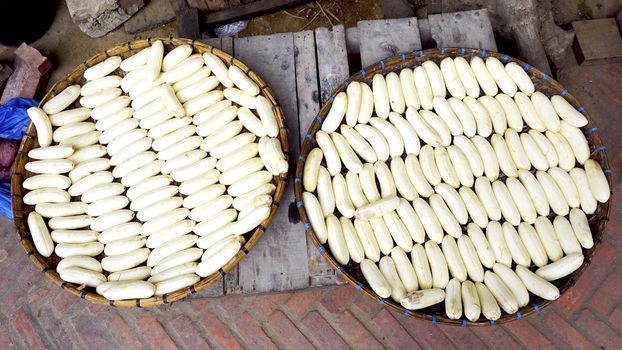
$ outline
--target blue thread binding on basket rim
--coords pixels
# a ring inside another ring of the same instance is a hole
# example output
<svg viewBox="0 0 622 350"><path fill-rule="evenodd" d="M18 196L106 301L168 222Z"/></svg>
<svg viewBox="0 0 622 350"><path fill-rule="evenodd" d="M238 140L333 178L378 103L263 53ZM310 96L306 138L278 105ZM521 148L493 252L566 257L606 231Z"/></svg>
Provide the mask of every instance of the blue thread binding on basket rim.
<svg viewBox="0 0 622 350"><path fill-rule="evenodd" d="M441 49L441 54L443 54L444 56L445 52L445 48L443 46Z"/></svg>
<svg viewBox="0 0 622 350"><path fill-rule="evenodd" d="M436 324L437 323L437 319L435 315L432 315L432 324Z"/></svg>
<svg viewBox="0 0 622 350"><path fill-rule="evenodd" d="M466 319L463 319L462 322L462 327L466 327L467 322Z"/></svg>
<svg viewBox="0 0 622 350"><path fill-rule="evenodd" d="M607 173L611 173L614 171L610 168L607 168L602 170L604 171L602 172Z"/></svg>
<svg viewBox="0 0 622 350"><path fill-rule="evenodd" d="M298 160L303 161L305 160L305 156L304 155L300 155L298 159Z"/></svg>
<svg viewBox="0 0 622 350"><path fill-rule="evenodd" d="M320 115L318 115L320 114L316 115L315 119L319 122L322 122L322 119Z"/></svg>
<svg viewBox="0 0 622 350"><path fill-rule="evenodd" d="M530 64L526 63L523 67L523 68L526 72L531 66Z"/></svg>
<svg viewBox="0 0 622 350"><path fill-rule="evenodd" d="M385 65L384 60L385 59L379 61L379 62L383 71L385 69Z"/></svg>
<svg viewBox="0 0 622 350"><path fill-rule="evenodd" d="M331 102L332 104L334 101L334 97L333 96L329 96L328 98Z"/></svg>
<svg viewBox="0 0 622 350"><path fill-rule="evenodd" d="M355 288L358 290L361 290L363 286L362 282L359 282Z"/></svg>
<svg viewBox="0 0 622 350"><path fill-rule="evenodd" d="M593 127L589 129L588 132L591 133L595 132L599 130L598 127Z"/></svg>
<svg viewBox="0 0 622 350"><path fill-rule="evenodd" d="M506 54L505 56L504 54L503 61L506 62L509 60L509 56Z"/></svg>
<svg viewBox="0 0 622 350"><path fill-rule="evenodd" d="M539 312L540 310L539 306L537 304L533 304L533 309L534 307L535 312Z"/></svg>
<svg viewBox="0 0 622 350"><path fill-rule="evenodd" d="M482 50L481 56L483 59L486 55L486 51L487 51L484 47Z"/></svg>
<svg viewBox="0 0 622 350"><path fill-rule="evenodd" d="M460 48L460 52L463 56L465 53L465 48L463 47Z"/></svg>
<svg viewBox="0 0 622 350"><path fill-rule="evenodd" d="M294 183L300 183L301 181L302 180L298 177L297 176L294 180Z"/></svg>
<svg viewBox="0 0 622 350"><path fill-rule="evenodd" d="M603 145L603 146L598 147L596 150L596 152L601 152L606 150L606 146Z"/></svg>
<svg viewBox="0 0 622 350"><path fill-rule="evenodd" d="M548 76L549 78L548 74L544 73L543 76L543 78L541 78L545 81L548 80Z"/></svg>
<svg viewBox="0 0 622 350"><path fill-rule="evenodd" d="M340 265L337 270L338 275L339 274L343 272L343 269Z"/></svg>
<svg viewBox="0 0 622 350"><path fill-rule="evenodd" d="M303 201L300 201L296 202L297 207L302 207L304 205Z"/></svg>
<svg viewBox="0 0 622 350"><path fill-rule="evenodd" d="M565 96L568 92L567 88L566 90L565 88L560 94L561 96Z"/></svg>
<svg viewBox="0 0 622 350"><path fill-rule="evenodd" d="M519 320L523 319L522 318L522 313L519 311L516 312L517 318Z"/></svg>
<svg viewBox="0 0 622 350"><path fill-rule="evenodd" d="M349 84L349 81L347 80L344 81L344 86L347 88Z"/></svg>
<svg viewBox="0 0 622 350"><path fill-rule="evenodd" d="M405 62L405 54L403 51L401 54L402 62Z"/></svg>
<svg viewBox="0 0 622 350"><path fill-rule="evenodd" d="M495 324L494 320L490 320L489 324L491 325L489 326L494 326Z"/></svg>
<svg viewBox="0 0 622 350"><path fill-rule="evenodd" d="M380 305L384 305L385 301L383 298L380 298L378 302L379 302Z"/></svg>
<svg viewBox="0 0 622 350"><path fill-rule="evenodd" d="M366 77L366 73L365 68L362 68L361 71L362 76L365 77Z"/></svg>
<svg viewBox="0 0 622 350"><path fill-rule="evenodd" d="M311 224L309 223L305 223L304 226L305 230L309 230L311 228Z"/></svg>
<svg viewBox="0 0 622 350"><path fill-rule="evenodd" d="M305 138L310 139L312 138L312 135L309 133L308 132L305 136Z"/></svg>
<svg viewBox="0 0 622 350"><path fill-rule="evenodd" d="M424 56L424 51L422 50L419 51L419 56L422 57Z"/></svg>
<svg viewBox="0 0 622 350"><path fill-rule="evenodd" d="M321 246L317 248L317 252L320 253L324 252L325 250L324 246Z"/></svg>
<svg viewBox="0 0 622 350"><path fill-rule="evenodd" d="M407 317L411 316L410 315L409 310L407 309L404 310L404 315Z"/></svg>
<svg viewBox="0 0 622 350"><path fill-rule="evenodd" d="M583 112L584 111L584 107L582 106L581 106L577 109L579 112Z"/></svg>

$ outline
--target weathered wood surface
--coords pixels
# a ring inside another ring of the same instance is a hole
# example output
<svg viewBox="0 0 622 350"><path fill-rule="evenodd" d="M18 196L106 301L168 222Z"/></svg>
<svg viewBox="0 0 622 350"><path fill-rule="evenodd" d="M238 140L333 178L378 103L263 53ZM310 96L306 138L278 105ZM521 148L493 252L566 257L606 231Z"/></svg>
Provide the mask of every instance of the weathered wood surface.
<svg viewBox="0 0 622 350"><path fill-rule="evenodd" d="M205 14L203 22L209 25L223 24L245 19L247 19L265 14L277 12L284 9L300 5L309 2L309 0L258 0L246 4L225 8L218 11Z"/></svg>
<svg viewBox="0 0 622 350"><path fill-rule="evenodd" d="M578 64L601 64L605 62L622 62L622 39L615 19L610 18L600 19L581 21L576 21L572 23L573 28L576 34L575 41L573 46Z"/></svg>
<svg viewBox="0 0 622 350"><path fill-rule="evenodd" d="M497 48L490 20L486 9L429 15L428 19L432 38L436 41L437 47L460 47L483 48L497 52Z"/></svg>
<svg viewBox="0 0 622 350"><path fill-rule="evenodd" d="M415 17L405 18L382 20L359 21L357 26L360 44L361 63L363 67L370 65L377 62L382 59L396 55L402 52L406 52L421 48L421 44L418 25Z"/></svg>
<svg viewBox="0 0 622 350"><path fill-rule="evenodd" d="M321 104L325 102L336 87L342 83L349 76L349 72L345 41L345 31L343 25L337 25L330 30L327 28L317 28L315 31L318 71L319 75L320 93L320 98Z"/></svg>
<svg viewBox="0 0 622 350"><path fill-rule="evenodd" d="M322 103L328 99L334 89L344 82L349 76L348 54L360 54L364 66L398 53L421 49L419 24L415 18L359 22L358 27L346 30L340 25L331 29L321 28L311 31L242 38L218 38L201 40L231 54L243 61L264 78L276 96L286 116L289 132L290 166L293 171L298 155L298 150L309 126L317 114ZM265 234L245 259L225 276L224 280L193 297L216 296L224 294L255 293L298 289L314 286L344 283L317 252L316 248L307 238L299 219L293 193L293 179L289 179L289 184L283 198L277 215ZM466 37L455 46L470 46ZM492 38L492 30L489 25L472 31L489 30ZM346 46L346 34L350 43Z"/></svg>
<svg viewBox="0 0 622 350"><path fill-rule="evenodd" d="M303 288L309 285L306 249L306 237L298 222L297 210L293 192L293 181L289 181L277 214L267 231L254 248L238 267L238 281L241 291L246 293L290 290ZM293 167L298 156L299 144L299 134L298 107L296 97L296 77L293 33L278 34L234 39L235 56L244 62L261 76L275 94L286 117L289 132L290 166Z"/></svg>
<svg viewBox="0 0 622 350"><path fill-rule="evenodd" d="M201 36L199 26L199 18L197 9L189 6L186 0L169 0L172 6L176 16L176 22L177 36L179 37L191 39L199 39Z"/></svg>

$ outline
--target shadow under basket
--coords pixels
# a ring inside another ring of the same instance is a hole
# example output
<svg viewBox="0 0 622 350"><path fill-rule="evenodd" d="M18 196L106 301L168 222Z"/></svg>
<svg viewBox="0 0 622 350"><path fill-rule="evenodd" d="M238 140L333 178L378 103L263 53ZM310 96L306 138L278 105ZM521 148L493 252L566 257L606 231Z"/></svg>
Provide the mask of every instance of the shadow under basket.
<svg viewBox="0 0 622 350"><path fill-rule="evenodd" d="M163 295L149 298L111 301L96 293L94 288L80 286L62 280L56 270L60 258L54 254L47 258L40 255L35 248L27 224L27 216L35 207L23 203L23 196L26 192L22 186L23 180L33 175L25 169L25 164L29 161L28 152L38 146L35 127L31 122L26 132L16 158L15 169L11 184L13 217L22 246L34 264L49 278L56 284L70 293L94 303L123 307L150 307L174 302L203 290L219 280L242 260L260 239L275 216L287 182L287 172L273 177L272 183L276 186L269 216L258 227L244 235L246 241L239 252L217 272L202 279L194 285ZM68 75L51 88L40 103L42 105L69 86L75 84L83 85L86 81L83 77L84 70L112 56L126 58L149 46L157 40L161 40L165 48L165 53L180 45L191 45L196 53L210 52L217 56L228 66L233 65L245 72L260 88L260 94L267 98L272 105L280 130L278 137L285 155L288 153L287 129L283 112L271 90L259 76L247 66L227 53L202 42L187 39L170 37L168 38L152 38L135 41L114 47L89 59L77 67ZM110 74L125 75L122 70L118 69ZM77 101L67 108L79 107ZM101 261L103 254L95 258ZM75 196L71 201L80 201Z"/></svg>
<svg viewBox="0 0 622 350"><path fill-rule="evenodd" d="M504 63L515 62L524 69L531 79L536 89L549 97L553 95L561 95L573 106L584 114L588 120L588 124L581 129L588 140L592 158L599 162L606 175L608 182L612 184L612 177L604 147L598 133L598 129L577 99L556 81L546 74L522 61L506 55L485 50L464 48L445 48L416 51L397 55L380 61L363 69L350 77L333 92L332 96L327 100L310 126L304 139L297 164L294 182L296 200L305 231L316 247L318 252L326 259L332 268L350 284L375 301L408 317L413 317L435 323L458 326L484 326L509 322L536 313L553 302L541 298L530 293L530 303L522 308L515 314L508 314L502 311L501 317L495 321L490 321L481 316L479 320L472 322L464 318L457 320L449 319L445 313L444 302L421 310L408 310L391 299L383 299L373 291L363 276L358 263L352 262L344 266L340 265L333 256L327 244L322 245L316 236L308 219L302 199L303 188L302 181L305 160L310 151L317 146L315 135L331 108L333 99L339 92L345 92L349 82L357 81L366 83L371 86L372 79L375 74L385 75L392 71L397 73L404 68L413 68L428 60L432 60L438 64L446 57L463 57L468 61L473 57L495 57ZM572 287L589 265L604 234L605 226L609 216L611 199L605 203L599 203L596 212L587 216L595 244L591 249L584 251L585 259L583 265L572 274L553 282L562 294ZM556 216L552 212L548 218ZM506 177L501 174L500 180Z"/></svg>

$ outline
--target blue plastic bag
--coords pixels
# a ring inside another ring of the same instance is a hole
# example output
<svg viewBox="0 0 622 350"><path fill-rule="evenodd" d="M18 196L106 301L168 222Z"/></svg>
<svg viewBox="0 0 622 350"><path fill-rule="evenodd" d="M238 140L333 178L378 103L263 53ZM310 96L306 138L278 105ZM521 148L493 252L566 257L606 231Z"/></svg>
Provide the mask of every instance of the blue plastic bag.
<svg viewBox="0 0 622 350"><path fill-rule="evenodd" d="M30 122L30 119L27 114L27 109L33 106L37 106L39 102L37 100L25 98L13 98L5 104L0 106L0 138L21 140ZM11 197L11 191L10 182L0 182L0 215L12 220Z"/></svg>

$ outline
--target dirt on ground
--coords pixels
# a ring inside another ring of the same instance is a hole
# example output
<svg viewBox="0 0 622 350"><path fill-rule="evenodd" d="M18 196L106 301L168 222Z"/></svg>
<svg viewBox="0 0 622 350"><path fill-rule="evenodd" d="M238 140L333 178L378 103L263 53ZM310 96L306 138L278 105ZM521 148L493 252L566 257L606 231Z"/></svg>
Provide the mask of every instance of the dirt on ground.
<svg viewBox="0 0 622 350"><path fill-rule="evenodd" d="M329 27L335 25L341 24L347 27L355 26L358 21L363 20L384 18L384 13L378 0L321 0L317 1L313 1L303 5L274 13L254 18L249 22L248 27L239 35L242 37L246 36L261 35L284 32L293 32L305 30L312 30L319 27Z"/></svg>

